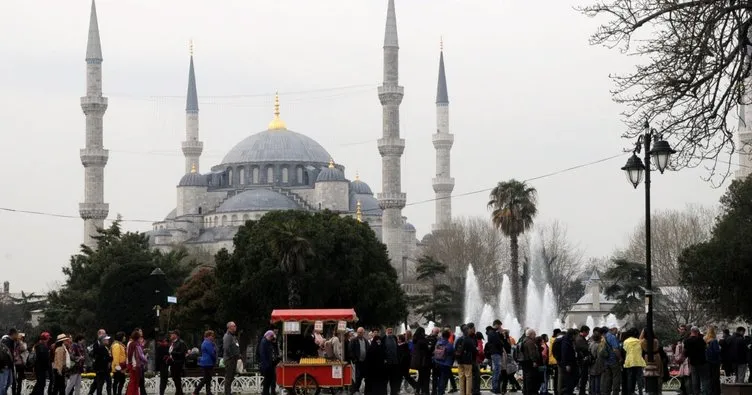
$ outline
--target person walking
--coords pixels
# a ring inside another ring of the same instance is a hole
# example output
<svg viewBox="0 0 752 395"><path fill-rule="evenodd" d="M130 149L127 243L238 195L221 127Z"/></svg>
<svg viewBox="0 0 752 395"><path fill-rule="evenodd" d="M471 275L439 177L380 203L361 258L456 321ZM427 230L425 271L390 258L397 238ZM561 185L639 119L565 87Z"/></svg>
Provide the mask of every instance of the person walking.
<svg viewBox="0 0 752 395"><path fill-rule="evenodd" d="M111 347L111 352L112 358L111 367L113 386L113 391L114 395L122 395L126 377L125 372L127 363L126 355L126 351L124 343L126 342L126 336L124 332L118 332L116 335Z"/></svg>
<svg viewBox="0 0 752 395"><path fill-rule="evenodd" d="M50 339L50 334L47 332L42 332L36 345L33 346L34 358L32 366L36 380L32 390L31 395L43 395L51 365L50 355L50 351L48 347L48 343Z"/></svg>
<svg viewBox="0 0 752 395"><path fill-rule="evenodd" d="M176 329L169 332L170 339L169 354L169 367L171 375L175 388L175 395L183 395L182 383L182 379L188 348L184 341L180 337L180 331Z"/></svg>
<svg viewBox="0 0 752 395"><path fill-rule="evenodd" d="M200 350L200 356L197 364L202 369L202 377L198 382L193 392L194 395L199 395L201 389L205 386L207 395L212 395L212 380L214 373L214 368L217 362L217 356L215 342L215 333L211 329L204 332L204 338Z"/></svg>
<svg viewBox="0 0 752 395"><path fill-rule="evenodd" d="M76 335L73 342L70 347L69 356L72 365L67 373L69 374L65 391L66 395L74 394L72 395L80 395L81 381L81 375L84 371L84 367L86 359L85 337L82 335Z"/></svg>
<svg viewBox="0 0 752 395"><path fill-rule="evenodd" d="M240 349L238 340L236 335L237 329L236 323L231 321L227 323L227 330L223 338L223 358L225 369L224 394L227 395L232 395L232 386L235 376L237 373L237 365L240 358Z"/></svg>
<svg viewBox="0 0 752 395"><path fill-rule="evenodd" d="M129 374L129 381L126 392L126 395L139 395L139 392L145 367L148 361L143 351L142 334L140 330L136 328L131 335L130 340L126 347L127 363L127 367Z"/></svg>
<svg viewBox="0 0 752 395"><path fill-rule="evenodd" d="M457 342L455 349L455 357L458 365L459 381L459 391L460 395L473 395L473 367L476 362L477 354L477 342L475 334L474 323L469 323L464 326L462 337Z"/></svg>

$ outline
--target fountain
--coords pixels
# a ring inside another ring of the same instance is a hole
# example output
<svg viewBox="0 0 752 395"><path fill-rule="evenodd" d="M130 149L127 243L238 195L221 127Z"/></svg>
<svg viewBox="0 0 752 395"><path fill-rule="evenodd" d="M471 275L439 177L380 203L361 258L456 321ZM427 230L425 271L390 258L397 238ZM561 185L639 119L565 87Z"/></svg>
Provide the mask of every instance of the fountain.
<svg viewBox="0 0 752 395"><path fill-rule="evenodd" d="M541 313L538 327L540 331L540 334L546 333L550 334L554 328L554 321L556 320L557 312L556 303L551 286L547 284L544 289L543 297L540 305L541 307Z"/></svg>
<svg viewBox="0 0 752 395"><path fill-rule="evenodd" d="M595 323L593 317L590 315L588 315L586 320L586 324L585 325L592 329L595 325Z"/></svg>
<svg viewBox="0 0 752 395"><path fill-rule="evenodd" d="M542 329L539 322L541 313L538 307L541 305L541 300L538 294L535 284L531 278L528 283L526 297L525 306L527 306L524 324L526 327L536 329Z"/></svg>
<svg viewBox="0 0 752 395"><path fill-rule="evenodd" d="M433 321L429 321L426 325L425 328L426 334L431 334L431 333L435 327L435 323Z"/></svg>
<svg viewBox="0 0 752 395"><path fill-rule="evenodd" d="M465 282L465 296L463 314L464 312L464 323L475 322L479 320L483 309L483 300L481 295L479 282L474 272L472 265L468 265Z"/></svg>
<svg viewBox="0 0 752 395"><path fill-rule="evenodd" d="M509 277L505 274L503 274L500 292L498 298L498 317L505 317L508 315L513 316L514 312L511 286Z"/></svg>
<svg viewBox="0 0 752 395"><path fill-rule="evenodd" d="M491 305L487 304L484 304L479 320L475 321L469 321L474 323L476 327L476 330L480 331L485 332L485 326L491 326L493 322L497 317L496 313Z"/></svg>

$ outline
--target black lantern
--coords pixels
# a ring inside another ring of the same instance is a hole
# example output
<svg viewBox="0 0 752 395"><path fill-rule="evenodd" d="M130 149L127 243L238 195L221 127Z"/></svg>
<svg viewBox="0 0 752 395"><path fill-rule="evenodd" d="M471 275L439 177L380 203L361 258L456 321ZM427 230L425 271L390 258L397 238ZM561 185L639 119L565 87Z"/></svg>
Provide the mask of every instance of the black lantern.
<svg viewBox="0 0 752 395"><path fill-rule="evenodd" d="M634 153L628 160L626 164L621 168L625 173L629 182L636 188L641 182L643 178L645 167L641 159Z"/></svg>
<svg viewBox="0 0 752 395"><path fill-rule="evenodd" d="M677 152L671 148L669 143L663 139L654 142L653 147L649 153L652 158L653 158L653 162L661 174L662 174L667 167L669 162L670 156Z"/></svg>

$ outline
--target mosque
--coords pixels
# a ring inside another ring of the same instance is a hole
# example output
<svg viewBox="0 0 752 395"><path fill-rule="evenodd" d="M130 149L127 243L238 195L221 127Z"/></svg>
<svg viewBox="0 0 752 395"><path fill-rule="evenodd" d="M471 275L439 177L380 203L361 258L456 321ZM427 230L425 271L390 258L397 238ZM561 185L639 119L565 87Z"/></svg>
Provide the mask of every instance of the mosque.
<svg viewBox="0 0 752 395"><path fill-rule="evenodd" d="M419 251L416 229L401 215L407 199L401 184L401 158L406 142L400 137L399 110L403 95L403 87L399 85L398 40L394 0L388 0L383 52L384 62L383 84L378 87L378 98L383 109L383 134L376 144L382 159L382 192L375 195L371 187L356 174L353 180L347 179L344 165L337 162L319 142L288 128L282 117L279 94L274 99L273 116L266 129L246 137L229 150L220 163L211 166L208 171L201 171L200 159L204 146L199 137L199 108L193 52L190 57L186 103L186 139L181 143L185 161L185 174L176 184L176 201L165 219L154 223L148 234L154 247L166 251L182 245L191 250L213 254L223 248L233 249L232 239L244 221L258 219L269 211L294 209L312 212L330 210L367 223L386 246L391 260L403 283L411 280ZM103 195L104 171L109 152L102 145L103 116L107 108L107 98L102 96L102 55L95 2L92 0L86 59L87 69L87 91L80 101L86 118L86 148L81 150L81 158L85 171L85 199L79 210L85 225L84 243L93 247L97 246L92 237L110 212ZM437 129L431 138L436 151L436 174L432 181L436 199L436 219L432 230L439 231L448 227L451 221L451 194L455 181L450 175L450 152L454 136L449 133L447 88L442 47L440 52L436 102L437 110Z"/></svg>

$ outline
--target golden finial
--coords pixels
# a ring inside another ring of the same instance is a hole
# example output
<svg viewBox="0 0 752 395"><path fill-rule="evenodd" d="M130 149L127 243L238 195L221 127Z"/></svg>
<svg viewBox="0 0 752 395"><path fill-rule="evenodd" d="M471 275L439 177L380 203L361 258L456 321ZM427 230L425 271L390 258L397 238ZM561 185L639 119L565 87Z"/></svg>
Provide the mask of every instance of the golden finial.
<svg viewBox="0 0 752 395"><path fill-rule="evenodd" d="M440 36L440 51L443 51L443 36Z"/></svg>
<svg viewBox="0 0 752 395"><path fill-rule="evenodd" d="M358 222L362 222L362 217L361 202L362 201L358 200L356 206L356 219Z"/></svg>
<svg viewBox="0 0 752 395"><path fill-rule="evenodd" d="M360 180L359 173L360 172L356 170L355 180L358 181Z"/></svg>
<svg viewBox="0 0 752 395"><path fill-rule="evenodd" d="M334 158L330 158L330 160L328 166L331 169L335 167L335 165L333 159Z"/></svg>
<svg viewBox="0 0 752 395"><path fill-rule="evenodd" d="M190 56L193 57L194 53L194 46L192 38L189 42L189 48Z"/></svg>
<svg viewBox="0 0 752 395"><path fill-rule="evenodd" d="M195 161L193 164L192 162L191 171L189 172L193 173L196 173L197 171Z"/></svg>
<svg viewBox="0 0 752 395"><path fill-rule="evenodd" d="M278 92L275 93L274 110L274 116L273 120L269 123L268 128L270 130L286 130L286 125L284 121L280 119L280 109L279 96Z"/></svg>

